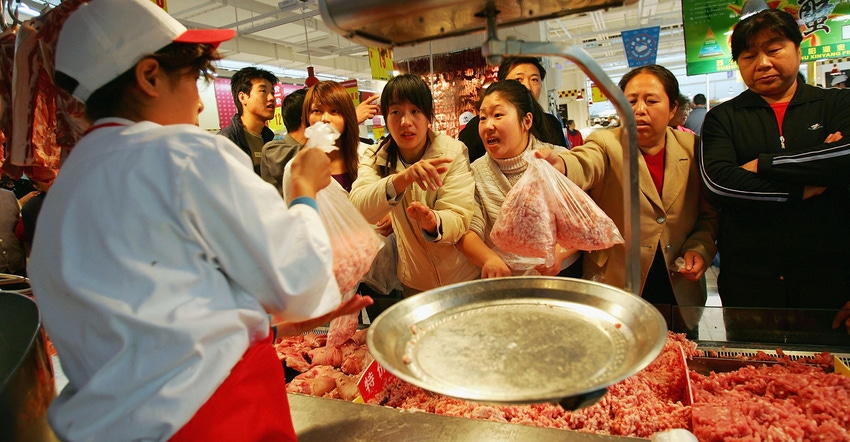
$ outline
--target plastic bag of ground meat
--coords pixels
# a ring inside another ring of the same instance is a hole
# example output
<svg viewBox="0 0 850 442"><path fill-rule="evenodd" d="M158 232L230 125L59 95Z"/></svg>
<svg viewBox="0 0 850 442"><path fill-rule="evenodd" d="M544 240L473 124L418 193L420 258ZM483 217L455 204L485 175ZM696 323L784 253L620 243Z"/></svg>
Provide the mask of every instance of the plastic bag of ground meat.
<svg viewBox="0 0 850 442"><path fill-rule="evenodd" d="M341 292L353 296L352 290L356 289L361 279L366 275L379 251L384 244L379 235L349 200L347 193L339 184L332 180L331 184L317 193L316 200L319 210L319 214L329 236L333 254L333 265L334 273Z"/></svg>
<svg viewBox="0 0 850 442"><path fill-rule="evenodd" d="M540 175L537 171L538 167L530 166L506 196L490 234L490 238L496 247L509 254L518 255L522 257L542 259L546 266L553 265L555 256L556 234L556 222L555 215L551 209L550 198L547 193L551 191L549 186L540 179Z"/></svg>
<svg viewBox="0 0 850 442"><path fill-rule="evenodd" d="M316 198L320 217L329 237L333 253L333 269L339 287L345 301L352 296L361 279L366 275L384 243L381 237L349 200L347 192L333 178L329 185L317 193ZM306 129L305 134L308 138L304 148L316 147L328 152L338 149L334 143L340 134L329 123L317 122ZM291 163L287 163L283 179L283 197L289 202L291 198Z"/></svg>
<svg viewBox="0 0 850 442"><path fill-rule="evenodd" d="M544 160L534 156L533 152L529 151L524 155L529 167L507 195L491 232L491 239L496 246L508 252L528 257L545 257L547 266L553 265L556 243L567 249L592 250L605 249L624 241L613 221L605 214L585 192Z"/></svg>
<svg viewBox="0 0 850 442"><path fill-rule="evenodd" d="M589 251L606 249L623 242L623 238L613 221L592 199L587 193L543 159L534 157L532 151L526 154L529 165L524 177L532 170L535 177L545 184L550 206L556 221L556 242L566 249L574 249Z"/></svg>
<svg viewBox="0 0 850 442"><path fill-rule="evenodd" d="M329 236L333 254L333 271L341 292L343 302L354 296L361 280L369 271L384 242L379 235L348 199L348 193L333 179L331 184L317 193L316 199L320 216ZM334 318L330 323L327 347L337 347L345 342L356 332L358 324L358 313Z"/></svg>

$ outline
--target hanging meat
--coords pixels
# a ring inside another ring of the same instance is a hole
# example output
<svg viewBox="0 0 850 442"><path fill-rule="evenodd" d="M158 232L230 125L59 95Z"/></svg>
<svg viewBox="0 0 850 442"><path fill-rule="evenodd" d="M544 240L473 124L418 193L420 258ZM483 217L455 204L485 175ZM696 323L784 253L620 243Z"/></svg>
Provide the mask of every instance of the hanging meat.
<svg viewBox="0 0 850 442"><path fill-rule="evenodd" d="M16 166L23 166L26 174L34 181L51 181L58 171L62 150L69 150L83 134L88 124L84 117L84 106L54 84L54 53L59 32L64 21L84 1L80 0L67 0L39 17L20 25L16 37L12 72L11 109L3 108L4 115L8 110L11 115L11 132L6 132L6 162ZM3 96L4 105L9 96Z"/></svg>
<svg viewBox="0 0 850 442"><path fill-rule="evenodd" d="M6 164L6 152L3 146L6 142L7 138L7 134L11 135L12 125L12 99L13 81L12 83L14 61L15 45L17 33L17 27L10 27L4 29L0 37L0 168L11 175L16 177L20 176L21 171L13 166Z"/></svg>

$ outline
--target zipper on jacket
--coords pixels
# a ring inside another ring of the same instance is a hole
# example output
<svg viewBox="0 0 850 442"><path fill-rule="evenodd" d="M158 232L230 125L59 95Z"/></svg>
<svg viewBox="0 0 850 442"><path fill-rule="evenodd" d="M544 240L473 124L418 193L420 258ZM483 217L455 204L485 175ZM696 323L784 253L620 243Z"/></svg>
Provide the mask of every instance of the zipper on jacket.
<svg viewBox="0 0 850 442"><path fill-rule="evenodd" d="M785 145L785 139L783 135L780 135L779 140L780 138L781 148L783 150L785 150L786 146Z"/></svg>

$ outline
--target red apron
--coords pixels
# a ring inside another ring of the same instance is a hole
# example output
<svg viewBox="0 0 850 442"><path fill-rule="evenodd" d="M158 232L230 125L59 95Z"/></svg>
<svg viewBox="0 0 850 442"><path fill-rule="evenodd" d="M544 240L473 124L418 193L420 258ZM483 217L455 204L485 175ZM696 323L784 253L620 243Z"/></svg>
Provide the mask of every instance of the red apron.
<svg viewBox="0 0 850 442"><path fill-rule="evenodd" d="M283 368L272 344L271 332L269 337L251 346L232 370L230 374L207 402L203 404L190 421L171 438L171 442L192 442L201 440L230 441L297 441L289 409Z"/></svg>

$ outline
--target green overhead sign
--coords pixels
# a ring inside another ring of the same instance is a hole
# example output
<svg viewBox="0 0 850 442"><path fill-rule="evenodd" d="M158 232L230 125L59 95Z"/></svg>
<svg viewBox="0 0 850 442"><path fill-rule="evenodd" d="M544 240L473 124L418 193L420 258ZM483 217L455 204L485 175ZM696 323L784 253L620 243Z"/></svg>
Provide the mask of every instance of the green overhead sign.
<svg viewBox="0 0 850 442"><path fill-rule="evenodd" d="M780 1L750 0L731 1L727 0L682 0L682 8L685 36L687 75L693 75L736 70L737 66L731 59L731 52L729 42L733 28L743 15L766 8L775 8L787 11L797 19L804 37L801 45L802 61L806 62L827 59L832 59L850 56L850 3L846 0L784 0Z"/></svg>

